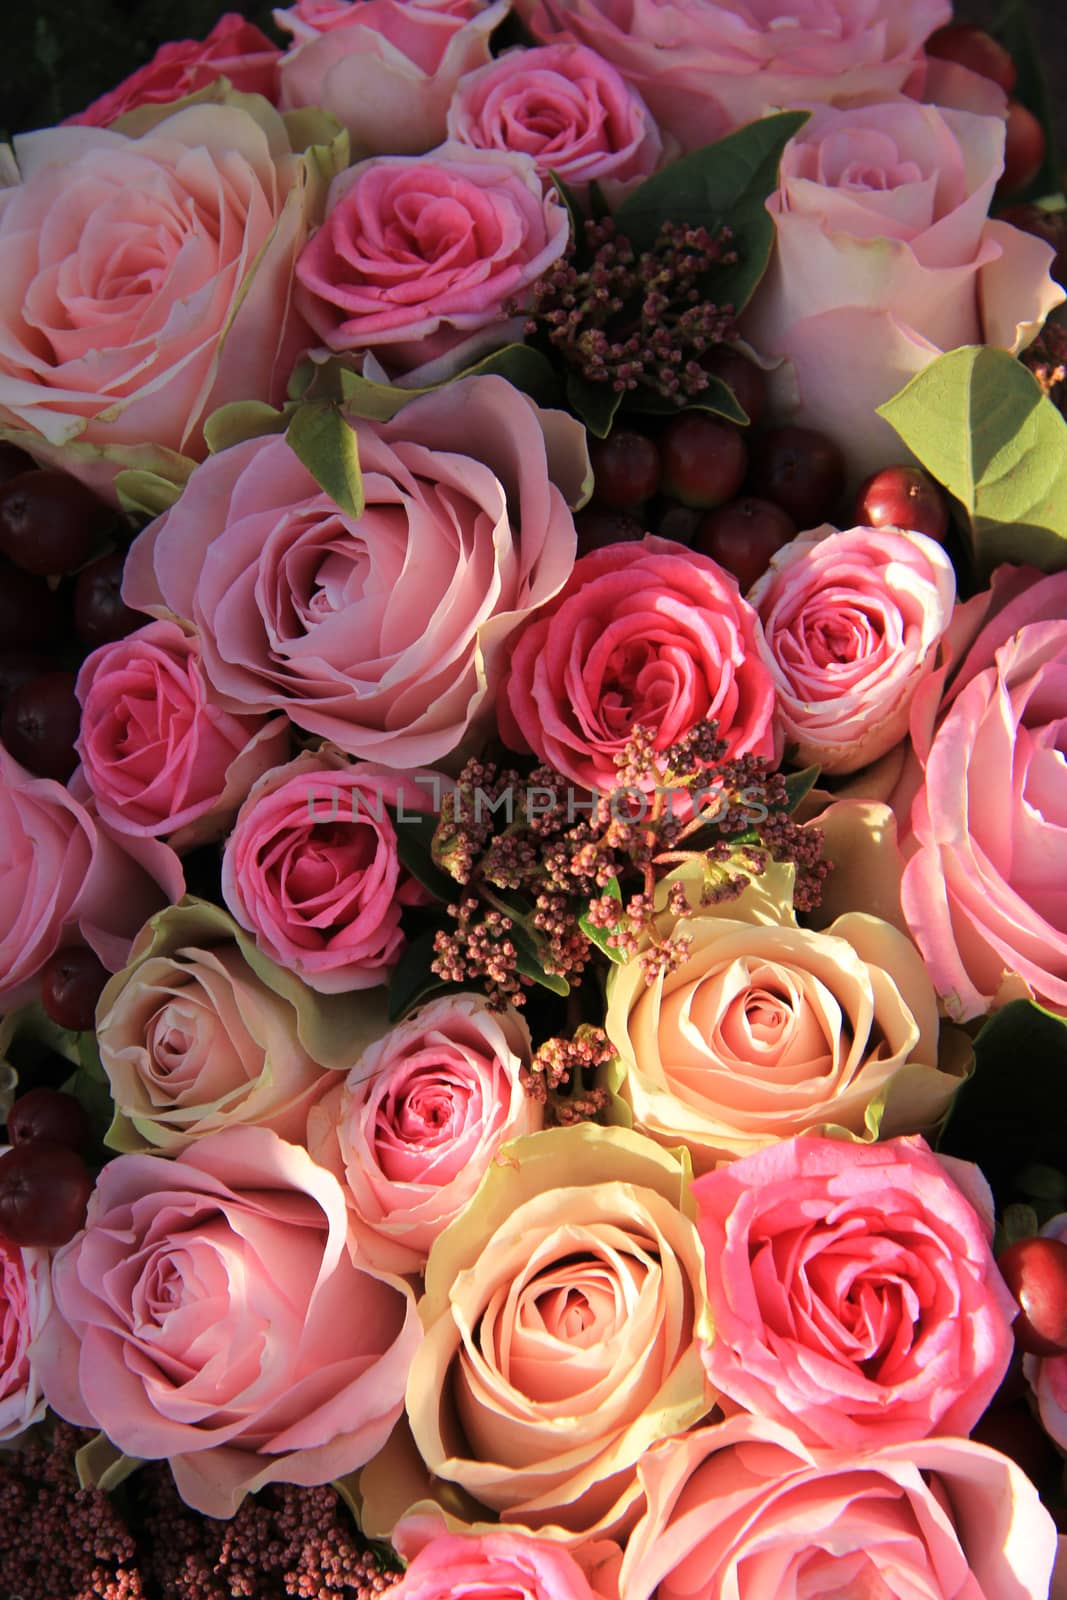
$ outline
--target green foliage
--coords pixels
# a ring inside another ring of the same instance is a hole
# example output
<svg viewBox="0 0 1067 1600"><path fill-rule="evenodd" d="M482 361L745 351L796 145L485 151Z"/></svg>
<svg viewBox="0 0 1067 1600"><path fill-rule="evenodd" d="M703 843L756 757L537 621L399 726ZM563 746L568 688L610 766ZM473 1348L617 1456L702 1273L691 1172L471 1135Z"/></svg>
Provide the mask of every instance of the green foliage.
<svg viewBox="0 0 1067 1600"><path fill-rule="evenodd" d="M364 510L364 498L355 432L342 416L337 406L327 400L308 401L295 411L286 431L286 439L290 447L318 484L349 517L359 518Z"/></svg>

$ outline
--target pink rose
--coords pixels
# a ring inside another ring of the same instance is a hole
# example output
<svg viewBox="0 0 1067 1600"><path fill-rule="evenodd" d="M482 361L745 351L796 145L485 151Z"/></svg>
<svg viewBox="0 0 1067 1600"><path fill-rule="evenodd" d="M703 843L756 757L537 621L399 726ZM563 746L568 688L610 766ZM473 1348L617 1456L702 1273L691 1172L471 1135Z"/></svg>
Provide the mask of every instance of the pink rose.
<svg viewBox="0 0 1067 1600"><path fill-rule="evenodd" d="M782 1425L760 1418L738 1417L662 1443L644 1457L639 1470L648 1506L626 1549L620 1584L621 1600L692 1600L697 1594L732 1600L846 1600L876 1600L1046 1600L1057 1544L1055 1525L1025 1474L1011 1460L967 1439L933 1438L849 1453L812 1452Z"/></svg>
<svg viewBox="0 0 1067 1600"><path fill-rule="evenodd" d="M487 377L463 381L409 402L390 423L355 422L367 504L361 519L350 518L320 489L281 437L259 438L223 451L199 467L175 507L141 534L127 560L124 592L129 603L156 614L172 612L193 622L201 636L204 668L222 706L237 712L284 710L294 723L350 752L405 768L426 765L455 750L472 725L487 719L508 639L529 611L558 591L572 568L576 537L568 500L578 501L588 464L584 428L564 413L541 411L502 378Z"/></svg>
<svg viewBox="0 0 1067 1600"><path fill-rule="evenodd" d="M922 45L931 32L951 18L950 0L797 0L768 7L753 0L517 0L518 13L539 41L578 40L612 63L645 98L661 128L676 136L688 151L699 147L775 108L811 106L841 98L879 98L899 91L922 59Z"/></svg>
<svg viewBox="0 0 1067 1600"><path fill-rule="evenodd" d="M48 1251L18 1247L0 1233L0 1441L13 1439L44 1416L46 1406L35 1362L30 1359L30 1346L47 1320L52 1302Z"/></svg>
<svg viewBox="0 0 1067 1600"><path fill-rule="evenodd" d="M498 1531L465 1534L443 1532L423 1545L408 1566L396 1588L390 1591L391 1600L492 1600L493 1595L512 1600L596 1600L596 1595L575 1557L556 1541L502 1528Z"/></svg>
<svg viewBox="0 0 1067 1600"><path fill-rule="evenodd" d="M643 100L608 62L583 45L565 43L531 49L513 49L460 80L448 112L448 138L476 148L518 151L532 157L544 179L553 172L580 196L594 180L613 204L657 169L664 159L663 140Z"/></svg>
<svg viewBox="0 0 1067 1600"><path fill-rule="evenodd" d="M298 974L310 987L326 994L373 987L386 981L406 942L399 923L403 906L424 903L424 891L400 866L396 831L386 808L398 807L397 828L428 808L441 780L437 774L418 772L401 775L368 765L353 765L326 750L306 753L259 779L241 809L222 856L222 892L230 912L271 959Z"/></svg>
<svg viewBox="0 0 1067 1600"><path fill-rule="evenodd" d="M952 564L939 544L917 532L859 527L841 533L826 525L801 535L779 551L747 597L764 624L758 647L776 686L776 722L795 765L818 764L824 773L852 773L883 755L906 735L912 696L935 665L938 644L951 618L956 591Z"/></svg>
<svg viewBox="0 0 1067 1600"><path fill-rule="evenodd" d="M107 1164L97 1179L84 1229L52 1259L55 1307L33 1350L49 1405L72 1423L100 1426L119 1449L134 1457L169 1460L179 1493L189 1506L213 1517L232 1517L243 1496L275 1481L318 1485L357 1469L381 1447L402 1410L404 1381L420 1335L411 1292L401 1280L375 1277L354 1262L346 1245L346 1208L339 1184L301 1149L263 1128L234 1128L209 1136L177 1159L130 1153Z"/></svg>
<svg viewBox="0 0 1067 1600"><path fill-rule="evenodd" d="M87 942L112 972L124 964L133 937L147 917L165 903L179 899L185 888L180 863L172 850L157 841L119 838L66 788L52 780L31 776L0 746L0 1006L7 1011L35 998L35 980L44 964L63 944Z"/></svg>
<svg viewBox="0 0 1067 1600"><path fill-rule="evenodd" d="M654 730L654 750L665 751L703 719L714 719L731 756L774 756L772 677L757 651L758 618L739 593L736 581L715 562L673 542L648 535L642 542L605 547L581 557L562 592L530 620L514 645L497 706L501 735L511 749L528 749L584 789L609 794L618 786L615 760L638 725Z"/></svg>
<svg viewBox="0 0 1067 1600"><path fill-rule="evenodd" d="M102 646L87 657L77 677L77 694L83 710L78 746L84 777L95 798L100 815L119 832L145 836L169 836L172 847L183 850L221 836L255 781L285 759L288 751L288 725L284 718L233 715L216 707L203 673L199 641L176 623L158 619L119 641Z"/></svg>
<svg viewBox="0 0 1067 1600"><path fill-rule="evenodd" d="M995 578L988 616L938 704L939 674L914 701L910 731L921 778L901 842L907 860L900 893L904 914L950 1017L965 1021L1013 999L1031 995L1055 1011L1067 1014L1067 909L1062 888L1067 878L1067 788L1063 780L1063 732L1067 710L1067 574L1044 577L1031 570L1002 568Z"/></svg>
<svg viewBox="0 0 1067 1600"><path fill-rule="evenodd" d="M469 350L473 356L472 335L501 344L522 333L509 307L524 300L524 292L565 250L570 232L569 214L554 190L545 191L531 157L497 150L476 151L452 142L427 157L385 156L349 168L331 186L327 217L297 261L297 303L317 335L334 351L371 351L396 374Z"/></svg>
<svg viewBox="0 0 1067 1600"><path fill-rule="evenodd" d="M1006 1371L1013 1348L1011 1323L1017 1310L992 1255L992 1199L979 1169L962 1162L942 1163L917 1135L870 1145L804 1135L719 1168L694 1182L699 1228L709 1264L709 1302L716 1335L703 1351L706 1368L726 1410L741 1409L788 1424L806 1441L839 1449L864 1449L935 1433L967 1435L984 1412Z"/></svg>
<svg viewBox="0 0 1067 1600"><path fill-rule="evenodd" d="M507 0L484 6L476 0L447 0L444 4L415 0L364 0L347 7L324 0L301 0L300 4L275 16L297 36L281 63L281 104L285 110L320 105L345 124L358 154L421 154L444 140L448 105L459 78L490 61L490 35L508 13Z"/></svg>
<svg viewBox="0 0 1067 1600"><path fill-rule="evenodd" d="M152 125L136 137L112 129L69 127L17 136L14 143L23 182L0 190L0 247L5 263L5 290L0 317L0 429L40 460L54 462L112 498L118 468L147 468L181 482L192 458L204 455L203 420L220 405L243 398L280 403L295 358L309 341L308 331L291 306L292 275L315 199L313 158L292 154L283 120L263 99L247 97L242 104L198 103L175 111L143 106Z"/></svg>
<svg viewBox="0 0 1067 1600"><path fill-rule="evenodd" d="M407 1273L421 1270L433 1241L470 1200L495 1154L506 1141L541 1128L542 1108L525 1092L519 1073L529 1064L531 1048L527 1026L514 1011L494 1012L480 995L457 995L430 1002L367 1049L345 1079L308 1112L307 1143L313 1157L334 1172L345 1188L361 1258L383 1270Z"/></svg>
<svg viewBox="0 0 1067 1600"><path fill-rule="evenodd" d="M273 101L277 98L277 65L281 52L260 29L237 13L226 12L203 40L183 40L164 43L150 61L76 115L65 119L65 124L106 126L138 105L176 101L201 89L223 75L238 92L260 94Z"/></svg>
<svg viewBox="0 0 1067 1600"><path fill-rule="evenodd" d="M777 382L801 421L838 439L857 478L900 458L900 439L874 411L945 350L982 342L1016 352L1034 338L1049 311L1065 297L1049 276L1053 248L1006 223L987 218L995 186L1003 167L1004 119L902 100L852 109L819 108L783 152L778 189L767 203L776 223L776 244L770 267L741 322L746 336L765 356L787 358Z"/></svg>

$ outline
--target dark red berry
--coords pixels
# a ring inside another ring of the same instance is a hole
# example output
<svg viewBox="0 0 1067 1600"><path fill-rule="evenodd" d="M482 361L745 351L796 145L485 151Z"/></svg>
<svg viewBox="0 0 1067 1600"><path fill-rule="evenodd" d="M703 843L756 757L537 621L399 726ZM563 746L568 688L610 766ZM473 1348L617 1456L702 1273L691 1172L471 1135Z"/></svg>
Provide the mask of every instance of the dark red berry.
<svg viewBox="0 0 1067 1600"><path fill-rule="evenodd" d="M752 497L743 497L708 513L703 519L693 541L693 547L708 556L734 575L742 592L746 592L766 570L775 552L791 541L798 531L788 513L772 502Z"/></svg>
<svg viewBox="0 0 1067 1600"><path fill-rule="evenodd" d="M0 736L10 753L33 774L63 783L71 776L79 761L74 746L79 733L80 709L74 690L75 674L63 671L53 671L32 679L13 690L0 717Z"/></svg>
<svg viewBox="0 0 1067 1600"><path fill-rule="evenodd" d="M767 387L763 372L749 359L727 346L717 346L702 359L702 365L709 374L718 378L728 386L748 417L751 424L759 424L765 412L767 403Z"/></svg>
<svg viewBox="0 0 1067 1600"><path fill-rule="evenodd" d="M36 463L28 454L12 444L0 441L0 483L4 483L22 473L34 469Z"/></svg>
<svg viewBox="0 0 1067 1600"><path fill-rule="evenodd" d="M1004 169L996 189L996 195L1013 194L1025 189L1036 177L1045 158L1047 143L1045 133L1039 120L1025 105L1015 100L1009 100L1007 113L1004 160Z"/></svg>
<svg viewBox="0 0 1067 1600"><path fill-rule="evenodd" d="M88 1139L89 1127L87 1116L80 1102L71 1094L45 1087L37 1087L16 1098L7 1118L8 1139L12 1145L44 1141L68 1146L76 1150L81 1149Z"/></svg>
<svg viewBox="0 0 1067 1600"><path fill-rule="evenodd" d="M1048 243L1056 252L1056 256L1049 269L1054 280L1062 285L1067 281L1067 210L1051 211L1032 203L1018 203L1001 209L997 213L998 218Z"/></svg>
<svg viewBox="0 0 1067 1600"><path fill-rule="evenodd" d="M706 514L698 508L686 506L676 502L666 502L656 522L656 532L661 538L669 539L687 546L691 545L698 529Z"/></svg>
<svg viewBox="0 0 1067 1600"><path fill-rule="evenodd" d="M1067 1243L1051 1237L1034 1236L1017 1241L1000 1254L997 1260L998 1267L1021 1309L1013 1325L1017 1344L1026 1352L1042 1356L1055 1356L1067 1353Z"/></svg>
<svg viewBox="0 0 1067 1600"><path fill-rule="evenodd" d="M593 550L618 543L629 542L643 538L646 530L640 521L625 513L591 505L575 515L575 525L578 537L578 554L583 555Z"/></svg>
<svg viewBox="0 0 1067 1600"><path fill-rule="evenodd" d="M91 649L123 638L147 621L146 617L126 605L122 599L121 591L125 558L122 551L114 551L98 558L79 571L74 590L74 617L75 629L80 640Z"/></svg>
<svg viewBox="0 0 1067 1600"><path fill-rule="evenodd" d="M25 570L40 576L74 572L91 554L95 529L100 521L101 503L83 484L65 474L49 469L33 469L11 479L0 488L0 550Z"/></svg>
<svg viewBox="0 0 1067 1600"><path fill-rule="evenodd" d="M603 440L590 439L589 450L594 476L594 499L597 504L614 510L627 511L639 506L655 494L660 480L660 453L653 440L632 430L619 430Z"/></svg>
<svg viewBox="0 0 1067 1600"><path fill-rule="evenodd" d="M788 513L798 528L812 528L831 518L841 497L845 478L844 460L840 449L828 436L817 430L795 425L786 425L766 431L755 447L751 485L758 496L772 501Z"/></svg>
<svg viewBox="0 0 1067 1600"><path fill-rule="evenodd" d="M0 1231L18 1246L57 1248L68 1242L84 1223L88 1201L92 1191L92 1180L82 1158L67 1145L43 1141L17 1144L0 1157Z"/></svg>
<svg viewBox="0 0 1067 1600"><path fill-rule="evenodd" d="M43 579L31 575L0 557L0 636L6 650L40 650L58 642L64 634L65 615L62 600Z"/></svg>
<svg viewBox="0 0 1067 1600"><path fill-rule="evenodd" d="M701 411L689 410L672 419L665 428L660 443L662 468L661 485L663 492L685 505L705 509L725 503L738 492L747 471L748 451L741 433L735 425Z"/></svg>
<svg viewBox="0 0 1067 1600"><path fill-rule="evenodd" d="M44 654L25 652L2 652L0 656L0 714L12 692L23 684L50 671L53 663Z"/></svg>
<svg viewBox="0 0 1067 1600"><path fill-rule="evenodd" d="M938 484L921 468L905 465L896 465L885 468L869 477L858 491L854 513L856 526L898 528L922 533L939 542L943 542L949 526L949 515L946 497Z"/></svg>
<svg viewBox="0 0 1067 1600"><path fill-rule="evenodd" d="M74 945L57 951L43 967L41 977L41 1001L46 1014L61 1027L74 1031L86 1031L94 1027L96 1005L109 974L94 952L88 946Z"/></svg>
<svg viewBox="0 0 1067 1600"><path fill-rule="evenodd" d="M1017 75L1016 66L1009 52L987 31L975 25L959 22L948 24L935 31L926 42L925 49L928 55L956 63L996 83L1008 94L1014 88Z"/></svg>

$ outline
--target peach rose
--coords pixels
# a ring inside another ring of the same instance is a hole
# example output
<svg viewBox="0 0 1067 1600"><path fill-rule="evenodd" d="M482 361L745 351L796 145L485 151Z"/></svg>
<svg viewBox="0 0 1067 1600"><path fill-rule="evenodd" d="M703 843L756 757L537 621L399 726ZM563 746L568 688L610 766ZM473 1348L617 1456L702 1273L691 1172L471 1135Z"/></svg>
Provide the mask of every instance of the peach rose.
<svg viewBox="0 0 1067 1600"><path fill-rule="evenodd" d="M696 1594L743 1600L803 1600L809 1597L921 1597L925 1600L1046 1600L1056 1549L1056 1528L1031 1482L1010 1459L966 1439L932 1438L853 1453L810 1451L784 1426L761 1418L739 1417L667 1442L646 1455L639 1469L648 1507L626 1550L620 1586L621 1600L691 1600Z"/></svg>
<svg viewBox="0 0 1067 1600"><path fill-rule="evenodd" d="M660 935L672 934L690 940L688 957L648 985L639 956L609 972L606 1029L619 1057L610 1079L618 1114L663 1145L686 1144L698 1173L802 1132L825 1130L865 1141L934 1126L946 1112L961 1079L947 1062L939 1068L938 1016L935 992L913 943L887 922L859 911L840 916L822 933L798 926L791 907L792 870L774 866L738 898L699 908L681 920L665 913L656 924Z"/></svg>
<svg viewBox="0 0 1067 1600"><path fill-rule="evenodd" d="M799 536L773 555L770 567L747 595L764 625L756 643L775 683L775 718L791 761L798 767L817 763L825 774L851 773L880 757L906 736L911 700L920 683L935 665L938 646L952 615L956 587L953 567L941 546L918 532L860 527L841 532L825 525Z"/></svg>
<svg viewBox="0 0 1067 1600"><path fill-rule="evenodd" d="M741 321L746 336L764 355L788 360L777 376L781 401L789 400L798 420L828 433L839 442L857 479L901 457L898 435L874 411L945 350L984 342L1016 353L1034 338L1048 313L1065 295L1049 276L1053 248L988 215L1004 154L1004 119L901 100L849 109L820 107L783 151L777 192L767 202L777 228L771 266Z"/></svg>
<svg viewBox="0 0 1067 1600"><path fill-rule="evenodd" d="M952 17L949 0L791 0L768 7L750 0L519 0L516 9L538 41L578 40L612 63L643 96L661 126L691 151L776 108L811 106L841 98L881 98L900 90L921 62L924 39Z"/></svg>
<svg viewBox="0 0 1067 1600"><path fill-rule="evenodd" d="M0 191L0 245L5 261L5 291L0 319L0 431L41 460L53 461L111 497L119 468L146 468L181 483L194 460L206 454L202 425L213 409L238 399L280 403L295 357L311 341L291 302L292 272L318 201L314 159L293 154L282 118L259 96L231 103L215 103L138 108L136 133L81 127L50 129L14 138L21 183Z"/></svg>
<svg viewBox="0 0 1067 1600"><path fill-rule="evenodd" d="M687 1171L682 1162L631 1132L583 1124L536 1133L502 1148L469 1205L432 1246L419 1310L427 1334L410 1372L406 1405L415 1442L430 1473L458 1485L480 1503L533 1530L554 1525L578 1538L631 1527L638 1510L637 1464L652 1441L688 1427L708 1412L714 1398L699 1371L699 1338L705 1335L702 1253L687 1212Z"/></svg>
<svg viewBox="0 0 1067 1600"><path fill-rule="evenodd" d="M244 1495L274 1481L317 1485L355 1470L380 1449L402 1409L403 1386L419 1334L413 1299L403 1280L373 1276L353 1262L346 1244L347 1213L340 1185L302 1150L264 1128L233 1128L210 1135L175 1160L147 1154L124 1154L104 1167L97 1180L84 1229L52 1258L55 1305L33 1349L49 1406L72 1423L100 1426L119 1449L137 1458L168 1459L185 1503L212 1517L232 1517Z"/></svg>
<svg viewBox="0 0 1067 1600"><path fill-rule="evenodd" d="M274 16L296 36L281 62L281 106L287 110L314 105L330 112L347 128L357 154L422 154L444 140L449 101L460 77L490 61L490 36L509 11L508 0L482 6L481 0L447 0L443 4L422 0L363 0L349 6L304 1Z"/></svg>
<svg viewBox="0 0 1067 1600"><path fill-rule="evenodd" d="M421 1271L434 1240L468 1203L500 1146L514 1138L540 1129L543 1109L525 1092L519 1074L531 1059L528 1027L515 1011L494 1012L482 996L460 994L429 1002L364 1051L345 1079L308 1110L307 1147L314 1158L335 1173L345 1189L361 1257L375 1268L402 1273Z"/></svg>

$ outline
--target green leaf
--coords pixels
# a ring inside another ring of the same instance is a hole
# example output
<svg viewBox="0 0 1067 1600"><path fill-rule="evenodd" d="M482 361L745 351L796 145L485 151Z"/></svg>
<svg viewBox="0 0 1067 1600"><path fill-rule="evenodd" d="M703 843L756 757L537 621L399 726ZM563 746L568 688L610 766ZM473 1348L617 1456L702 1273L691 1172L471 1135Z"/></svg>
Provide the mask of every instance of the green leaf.
<svg viewBox="0 0 1067 1600"><path fill-rule="evenodd" d="M516 948L516 967L519 972L541 986L560 996L566 996L570 991L570 985L567 979L558 974L547 972L543 966L537 946L521 926L515 924L512 929L510 936Z"/></svg>
<svg viewBox="0 0 1067 1600"><path fill-rule="evenodd" d="M573 370L568 370L566 376L566 403L595 437L603 439L608 436L615 416L624 397L608 383L594 383Z"/></svg>
<svg viewBox="0 0 1067 1600"><path fill-rule="evenodd" d="M594 945L614 964L622 964L626 959L618 949L608 943L609 937L619 925L618 922L611 927L605 929L592 925L587 914L579 917L579 925L584 935ZM621 911L622 905L622 891L617 877L613 876L605 887L604 893L618 903Z"/></svg>
<svg viewBox="0 0 1067 1600"><path fill-rule="evenodd" d="M968 515L975 564L983 575L1002 561L1032 564L1049 573L1067 566L1067 424L1029 371L1006 351L982 346L967 346L944 354L910 381L898 394L878 409L923 466L961 502Z"/></svg>
<svg viewBox="0 0 1067 1600"><path fill-rule="evenodd" d="M213 411L204 424L204 436L209 452L215 454L234 445L255 438L285 431L291 406L286 410L279 410L263 402L252 400L243 400L229 403Z"/></svg>
<svg viewBox="0 0 1067 1600"><path fill-rule="evenodd" d="M779 162L785 145L808 120L809 112L791 111L774 114L742 127L721 140L677 160L627 196L615 215L616 224L641 249L650 247L664 222L685 222L712 230L727 223L733 231L740 255L737 265L716 274L716 292L723 302L730 301L738 314L751 296L766 269L774 239L774 223L764 204L776 187Z"/></svg>
<svg viewBox="0 0 1067 1600"><path fill-rule="evenodd" d="M409 941L391 975L388 997L388 1013L390 1022L397 1022L432 993L448 986L430 969L434 951L435 929L427 929Z"/></svg>
<svg viewBox="0 0 1067 1600"><path fill-rule="evenodd" d="M397 840L397 852L401 863L418 883L439 901L447 905L456 899L457 883L436 864L433 855L433 840L437 825L436 817L410 813L404 808L399 815L397 808L386 806L385 810L393 823Z"/></svg>
<svg viewBox="0 0 1067 1600"><path fill-rule="evenodd" d="M696 395L685 397L685 409L702 410L724 418L742 426L747 426L751 420L725 381L711 376L707 387ZM660 414L677 414L681 408L675 400L646 389L638 389L625 397L627 409L645 413Z"/></svg>
<svg viewBox="0 0 1067 1600"><path fill-rule="evenodd" d="M356 519L363 514L364 497L355 432L341 414L337 406L327 401L309 401L300 406L293 415L286 431L286 438L291 448L319 485L347 515Z"/></svg>
<svg viewBox="0 0 1067 1600"><path fill-rule="evenodd" d="M816 764L786 775L784 780L788 802L788 809L791 814L796 810L815 784L822 769Z"/></svg>

